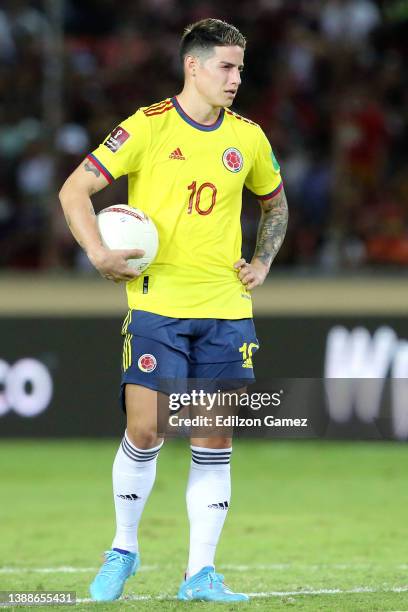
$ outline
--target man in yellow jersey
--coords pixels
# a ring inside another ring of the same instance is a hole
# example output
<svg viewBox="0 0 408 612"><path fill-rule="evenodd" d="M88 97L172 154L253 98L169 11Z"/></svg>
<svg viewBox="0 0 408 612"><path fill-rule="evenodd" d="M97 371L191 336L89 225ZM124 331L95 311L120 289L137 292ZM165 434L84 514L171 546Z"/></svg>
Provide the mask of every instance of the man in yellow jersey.
<svg viewBox="0 0 408 612"><path fill-rule="evenodd" d="M125 343L122 385L122 400L128 424L113 465L113 486L117 526L113 544L90 589L94 600L109 601L120 597L127 578L135 573L140 563L137 531L142 512L155 480L157 456L164 441L156 432L157 400L162 380L197 379L236 381L237 387L253 380L251 355L259 347L252 320L251 290L262 284L283 240L287 223L287 206L278 165L266 136L257 124L229 110L240 86L246 40L235 27L217 19L205 19L186 28L179 48L185 76L184 87L178 95L140 109L124 121L75 170L61 189L60 198L71 231L101 275L116 282L127 281L129 309L123 328ZM177 595L180 600L248 601L248 595L233 592L215 571L214 556L230 502L230 473L231 437L191 438L192 459L187 489L187 507L190 525L190 547L186 574ZM142 208L154 221L159 231L160 247L154 263L141 276L127 265L127 259L143 255L142 250L106 250L98 232L90 196L124 174L128 176L129 205ZM255 252L250 263L241 258L240 212L244 185L256 195L262 207Z"/></svg>

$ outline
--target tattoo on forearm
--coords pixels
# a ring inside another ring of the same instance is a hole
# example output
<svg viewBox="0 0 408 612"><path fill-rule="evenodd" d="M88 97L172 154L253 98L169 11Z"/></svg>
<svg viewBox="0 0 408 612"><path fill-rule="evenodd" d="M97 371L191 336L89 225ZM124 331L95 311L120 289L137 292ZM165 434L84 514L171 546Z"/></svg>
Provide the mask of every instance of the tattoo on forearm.
<svg viewBox="0 0 408 612"><path fill-rule="evenodd" d="M94 173L97 178L100 176L100 172L99 169L88 161L86 161L84 165L85 171Z"/></svg>
<svg viewBox="0 0 408 612"><path fill-rule="evenodd" d="M283 188L278 195L267 203L263 208L262 215L258 228L257 237L257 241L254 256L261 260L265 265L270 266L281 246L285 235L288 221L288 208L285 194Z"/></svg>

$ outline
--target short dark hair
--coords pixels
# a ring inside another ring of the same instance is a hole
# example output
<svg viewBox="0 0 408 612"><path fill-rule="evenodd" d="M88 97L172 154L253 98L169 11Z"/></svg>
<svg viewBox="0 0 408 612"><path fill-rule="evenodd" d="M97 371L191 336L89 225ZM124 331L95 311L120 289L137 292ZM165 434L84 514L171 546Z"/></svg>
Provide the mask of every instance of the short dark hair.
<svg viewBox="0 0 408 612"><path fill-rule="evenodd" d="M235 26L218 19L207 18L187 26L183 34L180 45L180 57L183 62L186 55L194 51L198 52L211 50L215 46L239 46L244 49L246 45L246 39Z"/></svg>

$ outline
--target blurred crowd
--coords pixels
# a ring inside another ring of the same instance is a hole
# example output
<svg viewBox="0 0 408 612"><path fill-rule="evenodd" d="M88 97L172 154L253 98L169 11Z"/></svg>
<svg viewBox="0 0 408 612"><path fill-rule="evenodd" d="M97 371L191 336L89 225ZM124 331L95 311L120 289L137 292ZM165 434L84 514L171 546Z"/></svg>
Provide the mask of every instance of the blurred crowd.
<svg viewBox="0 0 408 612"><path fill-rule="evenodd" d="M87 270L90 266L66 228L56 194L68 174L118 123L136 109L177 93L181 89L182 74L178 58L178 41L185 25L210 15L234 23L248 39L242 86L233 109L261 124L269 138L281 166L291 214L288 234L276 263L286 266L310 267L329 272L380 265L400 268L408 263L408 73L406 67L408 32L408 0L123 0L119 3L109 0L0 0L0 268L58 268ZM258 205L249 193L245 193L243 212L244 256L251 257L259 215ZM121 179L95 197L97 209L114 202L126 202L126 181ZM58 26L58 6L61 10L62 49L54 42ZM58 91L59 77L63 91Z"/></svg>

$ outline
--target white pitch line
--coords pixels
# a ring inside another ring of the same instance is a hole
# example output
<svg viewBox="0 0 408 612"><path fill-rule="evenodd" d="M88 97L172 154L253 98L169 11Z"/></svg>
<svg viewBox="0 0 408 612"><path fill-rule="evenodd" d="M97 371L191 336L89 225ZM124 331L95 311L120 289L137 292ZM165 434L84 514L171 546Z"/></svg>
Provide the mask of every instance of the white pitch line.
<svg viewBox="0 0 408 612"><path fill-rule="evenodd" d="M294 591L276 591L252 593L248 593L249 596L254 597L267 597L278 596L282 597L286 596L303 595L337 594L380 593L399 593L408 592L408 586L403 586L399 587L383 588L361 587L357 587L350 589L305 589Z"/></svg>
<svg viewBox="0 0 408 612"><path fill-rule="evenodd" d="M327 569L339 570L362 569L386 569L387 566L361 563L351 564L306 564L296 563L285 563L244 565L224 564L220 566L222 570L228 570L240 572L244 572L256 570L276 571L283 570L291 570L295 569L304 570L304 569L316 571ZM408 569L407 563L402 565L396 565L388 566L391 569Z"/></svg>
<svg viewBox="0 0 408 612"><path fill-rule="evenodd" d="M384 570L408 570L408 564L387 565L365 564L361 563L351 564L312 564L288 563L278 564L258 564L248 565L222 564L218 566L220 570L225 571L245 572L252 571L275 571L298 570L308 571L335 570L352 570L361 569ZM99 567L84 567L62 566L53 567L35 568L23 567L25 568L4 566L0 568L0 574L27 573L42 573L46 574L59 573L91 573L97 571ZM138 571L145 572L152 572L175 568L174 566L142 565Z"/></svg>
<svg viewBox="0 0 408 612"><path fill-rule="evenodd" d="M46 568L27 568L9 567L0 567L0 574L29 573L42 573L46 574L59 573L90 573L98 571L98 567L82 567L60 566L62 567ZM139 568L138 572L151 572L160 570L159 566L153 565L146 565Z"/></svg>
<svg viewBox="0 0 408 612"><path fill-rule="evenodd" d="M370 593L399 593L408 592L408 586L400 586L402 587L383 588L379 589L370 587L358 587L351 589L306 589L290 591L278 591L258 592L248 593L249 597L256 598L283 597L288 596L323 595L353 594ZM124 602L129 601L141 601L164 600L176 600L177 596L164 595L152 596L153 595L128 596L119 600ZM89 598L80 598L75 601L78 603L95 603L95 601Z"/></svg>

